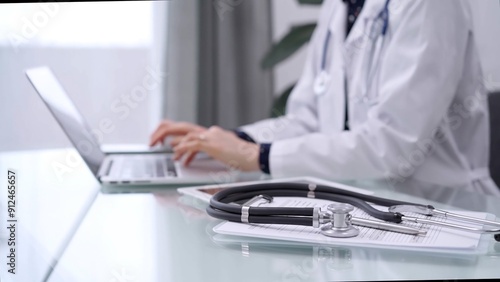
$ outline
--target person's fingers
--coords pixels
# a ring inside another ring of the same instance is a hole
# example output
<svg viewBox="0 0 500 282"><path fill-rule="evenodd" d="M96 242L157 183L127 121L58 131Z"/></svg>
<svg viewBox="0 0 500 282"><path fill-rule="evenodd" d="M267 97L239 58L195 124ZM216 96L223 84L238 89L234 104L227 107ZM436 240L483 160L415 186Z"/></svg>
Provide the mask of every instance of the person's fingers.
<svg viewBox="0 0 500 282"><path fill-rule="evenodd" d="M150 146L152 146L156 144L161 140L162 140L168 136L173 135L183 135L187 133L193 128L190 124L186 123L162 123L158 128L152 135L151 137Z"/></svg>
<svg viewBox="0 0 500 282"><path fill-rule="evenodd" d="M174 146L172 146L174 153L174 160L176 160L177 161L181 159L183 155L187 152L186 145L191 143L197 139L193 133L189 133L183 136L178 136L180 137L178 140L178 144Z"/></svg>
<svg viewBox="0 0 500 282"><path fill-rule="evenodd" d="M159 140L158 135L160 134L159 131L160 133L160 128L162 127L161 123L150 136L150 139L149 146L153 146L157 144L158 142L158 138Z"/></svg>
<svg viewBox="0 0 500 282"><path fill-rule="evenodd" d="M183 157L184 153L179 152L175 152L173 157L174 161L178 161Z"/></svg>
<svg viewBox="0 0 500 282"><path fill-rule="evenodd" d="M184 164L185 166L189 166L189 165L194 159L198 153L199 152L191 152L185 157Z"/></svg>
<svg viewBox="0 0 500 282"><path fill-rule="evenodd" d="M155 141L154 143L157 143L157 138L156 138L158 134L159 134L161 130L167 126L168 126L173 123L172 121L168 120L163 120L157 127L153 132L150 137L150 146L154 145L153 143L153 141Z"/></svg>
<svg viewBox="0 0 500 282"><path fill-rule="evenodd" d="M171 147L174 147L181 143L183 139L186 136L176 136L172 138L170 142Z"/></svg>
<svg viewBox="0 0 500 282"><path fill-rule="evenodd" d="M192 161L198 152L203 152L213 158L217 159L221 158L221 149L218 143L219 132L213 129L200 132L191 132L176 141L179 143L175 146L173 146L174 154L174 160L178 161L184 157L184 164L189 165Z"/></svg>
<svg viewBox="0 0 500 282"><path fill-rule="evenodd" d="M184 141L180 144L174 148L175 156L174 154L174 159L176 160L180 160L184 154L192 152L198 152L202 148L200 140L191 140L187 141Z"/></svg>
<svg viewBox="0 0 500 282"><path fill-rule="evenodd" d="M161 140L162 140L170 134L176 130L178 130L178 126L177 126L173 124L161 124L157 129L152 135L151 137L150 144L151 146L156 144Z"/></svg>

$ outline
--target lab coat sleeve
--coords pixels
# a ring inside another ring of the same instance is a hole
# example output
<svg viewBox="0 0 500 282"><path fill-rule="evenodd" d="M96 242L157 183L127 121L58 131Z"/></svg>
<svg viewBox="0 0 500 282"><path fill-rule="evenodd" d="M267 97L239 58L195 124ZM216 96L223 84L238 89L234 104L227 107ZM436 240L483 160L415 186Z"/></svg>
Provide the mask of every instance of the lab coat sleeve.
<svg viewBox="0 0 500 282"><path fill-rule="evenodd" d="M274 177L286 177L304 175L320 177L327 179L386 179L399 176L403 158L411 157L422 141L432 137L433 133L443 120L456 92L463 68L469 33L469 27L460 1L448 0L434 1L426 0L404 1L406 7L399 12L397 24L390 26L390 38L387 42L385 54L380 67L378 94L378 103L369 110L367 119L364 123L349 131L332 134L312 133L301 137L278 141L273 144L270 154L270 171Z"/></svg>
<svg viewBox="0 0 500 282"><path fill-rule="evenodd" d="M307 57L303 71L300 78L289 97L286 109L286 115L276 118L267 119L248 125L240 127L240 130L252 137L258 143L270 143L279 140L300 136L317 131L319 126L318 124L317 107L315 96L313 92L313 83L318 66L317 59L318 46L321 46L325 36L328 23L329 15L334 7L334 1L325 1L323 5L319 16L318 25L312 36L308 46Z"/></svg>

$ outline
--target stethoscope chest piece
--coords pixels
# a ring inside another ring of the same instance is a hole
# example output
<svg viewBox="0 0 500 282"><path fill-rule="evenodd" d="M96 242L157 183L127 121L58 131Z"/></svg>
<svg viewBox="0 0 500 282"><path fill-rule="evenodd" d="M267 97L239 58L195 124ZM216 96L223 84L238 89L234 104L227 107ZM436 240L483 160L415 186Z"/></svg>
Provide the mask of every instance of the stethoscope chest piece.
<svg viewBox="0 0 500 282"><path fill-rule="evenodd" d="M316 78L313 85L314 89L314 93L319 96L325 94L329 83L330 78L327 72L323 70L322 70Z"/></svg>
<svg viewBox="0 0 500 282"><path fill-rule="evenodd" d="M331 215L331 222L326 224L321 227L321 233L326 236L330 237L339 238L346 238L355 237L359 235L359 231L356 227L352 226L351 221L352 217L350 213L355 209L350 204L340 203L336 203L334 204L330 204L327 208Z"/></svg>

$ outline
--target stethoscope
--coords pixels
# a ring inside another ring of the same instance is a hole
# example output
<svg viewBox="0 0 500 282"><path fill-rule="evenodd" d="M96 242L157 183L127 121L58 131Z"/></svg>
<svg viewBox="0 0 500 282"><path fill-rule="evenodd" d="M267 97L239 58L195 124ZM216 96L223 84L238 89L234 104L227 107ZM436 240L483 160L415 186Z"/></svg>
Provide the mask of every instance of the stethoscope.
<svg viewBox="0 0 500 282"><path fill-rule="evenodd" d="M370 55L365 65L367 73L366 76L367 85L363 95L364 96L362 100L366 102L368 98L367 95L368 90L371 86L373 79L374 68L380 64L380 52L388 30L389 22L389 8L390 0L386 0L384 7L379 13L372 24L371 29L368 35L370 39ZM315 94L319 96L325 94L328 87L330 79L330 76L326 69L329 46L332 35L330 28L329 27L324 41L320 66L320 70L314 81L313 88ZM374 57L376 61L374 65L373 63Z"/></svg>
<svg viewBox="0 0 500 282"><path fill-rule="evenodd" d="M466 216L437 209L430 205L425 205L377 197L325 185L286 182L284 183L271 183L246 185L229 188L218 192L211 199L206 211L209 215L216 218L233 222L257 224L299 225L320 228L323 235L338 238L356 237L360 231L354 225L419 236L425 236L427 231L400 224L404 222L433 225L481 234L493 234L496 241L500 241L500 222ZM262 207L262 201L269 203L273 201L273 197L303 197L329 200L335 202L323 210L318 207ZM440 216L466 223L479 224L493 227L493 229L486 229L446 222L404 215L405 212L411 212L428 216ZM379 220L374 220L353 217L350 213L353 209L353 205ZM374 208L371 204L388 207L388 211L384 211ZM261 202L258 206L254 206L257 202Z"/></svg>

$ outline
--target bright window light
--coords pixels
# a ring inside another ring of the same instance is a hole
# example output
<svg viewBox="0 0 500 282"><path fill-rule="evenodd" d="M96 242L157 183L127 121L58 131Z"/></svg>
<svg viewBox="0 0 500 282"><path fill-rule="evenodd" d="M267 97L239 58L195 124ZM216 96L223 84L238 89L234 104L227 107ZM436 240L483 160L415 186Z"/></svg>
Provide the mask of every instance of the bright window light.
<svg viewBox="0 0 500 282"><path fill-rule="evenodd" d="M43 46L51 45L60 46L123 46L127 47L150 46L152 39L152 6L150 1L125 1L116 2L42 3L3 4L0 8L0 44L9 44L15 47L32 45Z"/></svg>

